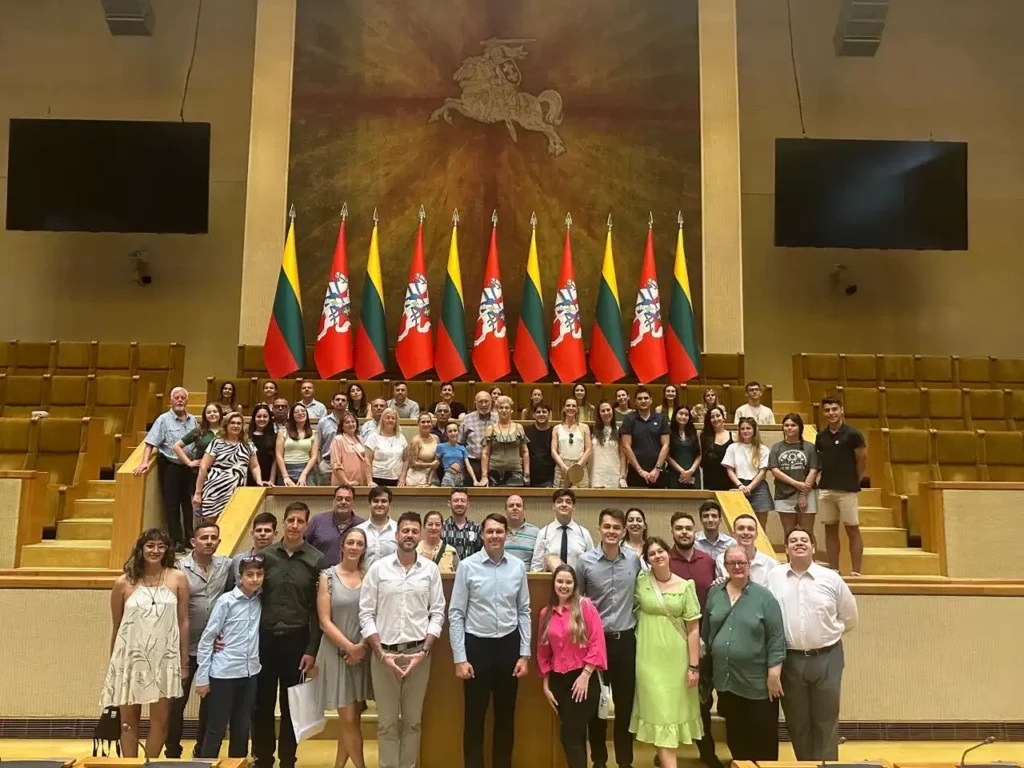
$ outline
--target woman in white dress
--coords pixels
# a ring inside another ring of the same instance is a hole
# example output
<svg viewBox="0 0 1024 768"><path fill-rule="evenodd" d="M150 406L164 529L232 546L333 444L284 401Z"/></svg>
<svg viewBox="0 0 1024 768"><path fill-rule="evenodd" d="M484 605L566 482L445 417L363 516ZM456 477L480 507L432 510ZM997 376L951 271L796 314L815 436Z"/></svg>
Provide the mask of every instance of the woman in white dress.
<svg viewBox="0 0 1024 768"><path fill-rule="evenodd" d="M610 401L602 400L597 406L597 414L592 432L592 455L590 469L590 488L625 488L625 458L619 446L616 412Z"/></svg>
<svg viewBox="0 0 1024 768"><path fill-rule="evenodd" d="M174 567L174 548L167 534L156 528L146 530L137 541L124 567L124 573L115 580L111 595L112 633L110 662L101 693L100 707L120 707L122 726L121 742L124 758L138 757L138 730L142 705L149 705L150 728L146 741L146 751L149 758L159 757L167 735L171 699L182 697L182 679L188 675L188 620L189 588L184 574Z"/></svg>
<svg viewBox="0 0 1024 768"><path fill-rule="evenodd" d="M381 415L378 430L367 437L365 445L372 465L372 482L376 485L392 487L402 485L400 479L404 477L407 467L406 454L408 442L398 425L398 414L394 408L385 408Z"/></svg>
<svg viewBox="0 0 1024 768"><path fill-rule="evenodd" d="M552 429L551 452L556 464L554 483L554 487L568 487L569 483L567 473L570 466L581 465L584 469L583 479L575 487L589 487L588 466L591 453L591 434L589 426L579 422L579 407L575 398L566 398L563 408L563 421Z"/></svg>

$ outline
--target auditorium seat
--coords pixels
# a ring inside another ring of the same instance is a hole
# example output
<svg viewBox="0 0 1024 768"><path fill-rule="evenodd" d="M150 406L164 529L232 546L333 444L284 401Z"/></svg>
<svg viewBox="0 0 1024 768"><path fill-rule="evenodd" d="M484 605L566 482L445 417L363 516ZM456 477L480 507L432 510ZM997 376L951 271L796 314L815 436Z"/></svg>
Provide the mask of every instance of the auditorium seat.
<svg viewBox="0 0 1024 768"><path fill-rule="evenodd" d="M915 355L915 376L919 386L929 388L954 388L954 381L953 358L949 356L935 356Z"/></svg>
<svg viewBox="0 0 1024 768"><path fill-rule="evenodd" d="M11 359L8 368L8 372L13 375L20 375L35 374L40 375L48 373L51 368L56 342L36 342L14 341L12 345Z"/></svg>
<svg viewBox="0 0 1024 768"><path fill-rule="evenodd" d="M147 391L143 390L138 376L97 376L94 380L94 392L92 406L89 413L90 417L102 420L103 443L102 456L102 466L112 466L116 461L117 457L115 436L126 435L132 445L135 441L136 435L130 433L146 428L146 400Z"/></svg>
<svg viewBox="0 0 1024 768"><path fill-rule="evenodd" d="M914 355L882 355L880 360L882 385L889 389L902 388L918 388Z"/></svg>
<svg viewBox="0 0 1024 768"><path fill-rule="evenodd" d="M933 453L937 467L938 480L952 482L975 482L980 480L982 475L979 446L979 431L939 431L931 430L930 435L935 444Z"/></svg>
<svg viewBox="0 0 1024 768"><path fill-rule="evenodd" d="M235 388L235 401L245 416L250 414L255 403L262 399L262 391L259 387L259 381L255 378L226 378L207 377L206 402L219 402L220 390L224 383L231 382Z"/></svg>
<svg viewBox="0 0 1024 768"><path fill-rule="evenodd" d="M696 405L702 403L705 391L712 388L716 393L719 403L725 405L726 399L724 387L700 384L690 384L684 385L679 394L680 402L684 402L692 408ZM655 406L660 404L660 393L656 394L652 392ZM729 410L729 416L731 417L733 411Z"/></svg>
<svg viewBox="0 0 1024 768"><path fill-rule="evenodd" d="M1015 430L1014 432L984 432L982 438L986 475L984 479L995 482L1024 482L1024 434Z"/></svg>
<svg viewBox="0 0 1024 768"><path fill-rule="evenodd" d="M794 395L797 399L812 403L819 402L829 387L838 386L841 382L841 372L839 354L801 353L792 356Z"/></svg>
<svg viewBox="0 0 1024 768"><path fill-rule="evenodd" d="M136 344L128 342L99 342L96 351L95 373L98 377L114 375L127 376L134 375L133 366L134 352Z"/></svg>
<svg viewBox="0 0 1024 768"><path fill-rule="evenodd" d="M880 355L870 354L854 354L850 355L840 355L842 366L842 384L846 387L876 387L881 385L880 368Z"/></svg>
<svg viewBox="0 0 1024 768"><path fill-rule="evenodd" d="M965 393L960 389L936 389L922 388L926 427L939 430L964 430L969 428L964 409Z"/></svg>
<svg viewBox="0 0 1024 768"><path fill-rule="evenodd" d="M746 382L745 371L745 356L741 353L733 354L703 353L701 357L700 383L711 384L724 384L741 385Z"/></svg>
<svg viewBox="0 0 1024 768"><path fill-rule="evenodd" d="M883 493L906 498L907 528L915 533L920 530L918 512L919 484L938 479L931 460L929 432L924 430L895 430L881 429L882 456L885 466L882 483Z"/></svg>
<svg viewBox="0 0 1024 768"><path fill-rule="evenodd" d="M1009 410L1009 390L991 389L965 389L967 422L970 429L981 429L993 431L1004 431L1012 428Z"/></svg>
<svg viewBox="0 0 1024 768"><path fill-rule="evenodd" d="M238 345L236 376L244 378L256 377L262 379L269 377L263 357L263 345ZM317 374L314 355L315 344L306 346L305 353L305 365L303 369L289 376L293 378L317 378L319 374Z"/></svg>
<svg viewBox="0 0 1024 768"><path fill-rule="evenodd" d="M87 449L87 435L88 419L74 418L50 418L39 419L38 450L35 465L35 470L50 473L50 485L70 485L74 483L80 460L83 460Z"/></svg>
<svg viewBox="0 0 1024 768"><path fill-rule="evenodd" d="M994 358L993 363L993 386L997 388L1024 389L1024 359L1018 358Z"/></svg>
<svg viewBox="0 0 1024 768"><path fill-rule="evenodd" d="M890 388L886 386L884 392L885 425L892 429L904 429L908 428L921 429L925 428L924 419L922 390L915 388Z"/></svg>
<svg viewBox="0 0 1024 768"><path fill-rule="evenodd" d="M883 405L882 401L884 388L878 387L836 387L826 392L828 396L838 397L842 401L846 421L860 430L883 427ZM825 424L824 416L821 412L820 403L814 403L815 421L819 428L824 428Z"/></svg>
<svg viewBox="0 0 1024 768"><path fill-rule="evenodd" d="M309 378L296 379L296 386L294 397L290 402L297 402L300 398L300 392L302 383L310 382L314 385L315 395L315 399L324 404L330 411L330 403L333 396L336 392L347 390L347 385L343 386L341 380L328 380Z"/></svg>
<svg viewBox="0 0 1024 768"><path fill-rule="evenodd" d="M56 351L52 373L56 375L73 375L86 376L95 372L96 358L96 352L99 342L81 342L59 341L56 344Z"/></svg>
<svg viewBox="0 0 1024 768"><path fill-rule="evenodd" d="M15 375L5 374L0 376L0 417L28 417L35 411L42 410L42 406L45 401L50 379L49 375Z"/></svg>
<svg viewBox="0 0 1024 768"><path fill-rule="evenodd" d="M1024 431L1024 389L1011 390L1011 403L1010 401L1011 415L1015 430Z"/></svg>
<svg viewBox="0 0 1024 768"><path fill-rule="evenodd" d="M28 470L34 465L38 442L38 430L36 424L29 418L18 418L2 417L0 421L0 469L7 470Z"/></svg>
<svg viewBox="0 0 1024 768"><path fill-rule="evenodd" d="M12 357L12 351L13 342L7 341L0 341L0 373L7 373Z"/></svg>
<svg viewBox="0 0 1024 768"><path fill-rule="evenodd" d="M88 415L90 400L89 382L92 377L85 375L55 375L50 378L49 392L43 409L52 417L75 418L81 418Z"/></svg>
<svg viewBox="0 0 1024 768"><path fill-rule="evenodd" d="M183 380L185 347L176 343L138 343L136 347L136 358L133 373L139 375L143 384L150 383L154 384L154 392L164 396L164 402L169 402L169 393L172 388L182 385Z"/></svg>
<svg viewBox="0 0 1024 768"><path fill-rule="evenodd" d="M530 383L516 382L513 387L515 394L514 398L520 411L529 406L532 389L539 388L543 393L543 400L554 409L555 405L556 388L554 384L549 382L542 382ZM602 385L600 389L600 395L595 402L605 399L614 400L614 392L618 385ZM623 385L628 389L635 390L636 385ZM471 402L463 401L471 410L474 406ZM632 390L630 395L632 403Z"/></svg>
<svg viewBox="0 0 1024 768"><path fill-rule="evenodd" d="M992 386L992 362L994 358L988 357L954 357L955 387L984 389Z"/></svg>
<svg viewBox="0 0 1024 768"><path fill-rule="evenodd" d="M407 389L407 397L418 403L422 411L426 411L430 404L433 400L434 382L430 380L411 380L406 381ZM387 398L390 399L394 395L389 384ZM507 393L508 387L508 383L503 388Z"/></svg>

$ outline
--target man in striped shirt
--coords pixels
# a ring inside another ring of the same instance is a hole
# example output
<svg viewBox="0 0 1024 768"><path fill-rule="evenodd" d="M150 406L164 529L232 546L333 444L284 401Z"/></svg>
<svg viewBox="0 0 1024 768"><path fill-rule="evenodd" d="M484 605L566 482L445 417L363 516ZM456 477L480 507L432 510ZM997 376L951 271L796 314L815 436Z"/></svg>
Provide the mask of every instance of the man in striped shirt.
<svg viewBox="0 0 1024 768"><path fill-rule="evenodd" d="M517 494L513 494L506 498L505 507L505 513L508 523L508 527L505 546L505 552L522 560L529 570L539 530L537 526L526 521L523 497Z"/></svg>

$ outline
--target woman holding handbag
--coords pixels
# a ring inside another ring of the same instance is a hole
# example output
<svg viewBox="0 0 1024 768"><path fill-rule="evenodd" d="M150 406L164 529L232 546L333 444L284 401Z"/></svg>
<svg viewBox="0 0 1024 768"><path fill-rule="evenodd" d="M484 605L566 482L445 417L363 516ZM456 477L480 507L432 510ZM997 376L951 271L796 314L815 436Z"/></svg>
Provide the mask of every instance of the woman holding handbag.
<svg viewBox="0 0 1024 768"><path fill-rule="evenodd" d="M676 750L679 745L696 743L703 735L698 691L700 640L700 609L694 582L677 577L670 569L670 547L661 539L653 536L644 544L644 557L651 569L639 574L635 589L635 601L638 605L636 683L630 729L639 741L655 745L661 768L676 768ZM686 666L678 662L686 658Z"/></svg>
<svg viewBox="0 0 1024 768"><path fill-rule="evenodd" d="M450 546L442 539L443 517L438 510L430 510L423 516L423 535L417 547L417 552L434 563L442 574L454 574L459 563L459 557L454 547Z"/></svg>

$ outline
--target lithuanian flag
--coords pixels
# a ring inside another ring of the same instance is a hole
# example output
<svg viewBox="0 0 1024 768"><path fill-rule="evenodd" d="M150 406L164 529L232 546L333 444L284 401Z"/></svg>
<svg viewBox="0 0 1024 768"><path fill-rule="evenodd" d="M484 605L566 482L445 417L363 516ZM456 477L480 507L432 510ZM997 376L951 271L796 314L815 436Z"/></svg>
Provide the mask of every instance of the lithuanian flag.
<svg viewBox="0 0 1024 768"><path fill-rule="evenodd" d="M360 322L356 337L355 350L355 376L360 379L370 379L383 373L387 367L387 338L386 317L384 307L378 235L378 219L376 209L373 215L374 220L361 305Z"/></svg>
<svg viewBox="0 0 1024 768"><path fill-rule="evenodd" d="M613 383L626 375L626 354L623 335L620 304L614 265L611 226L611 216L609 216L605 250L601 278L599 286L595 321L593 325L589 355L591 369L598 383Z"/></svg>
<svg viewBox="0 0 1024 768"><path fill-rule="evenodd" d="M513 357L516 368L525 382L535 382L548 374L548 344L545 337L540 274L535 230L536 226L536 215L531 218L532 231L527 267Z"/></svg>
<svg viewBox="0 0 1024 768"><path fill-rule="evenodd" d="M679 227L677 237L669 313L666 346L670 381L677 384L684 383L699 376L699 349L697 343L693 306L688 277L684 247L682 213L677 219Z"/></svg>
<svg viewBox="0 0 1024 768"><path fill-rule="evenodd" d="M458 252L457 231L459 218L457 209L453 216L453 223L445 284L442 297L442 306L434 357L434 367L441 381L451 381L469 371L469 355L466 331L464 301Z"/></svg>
<svg viewBox="0 0 1024 768"><path fill-rule="evenodd" d="M264 346L264 363L271 378L281 378L302 368L305 363L305 349L300 288L295 241L295 210L293 205L289 213L290 220L276 292Z"/></svg>

